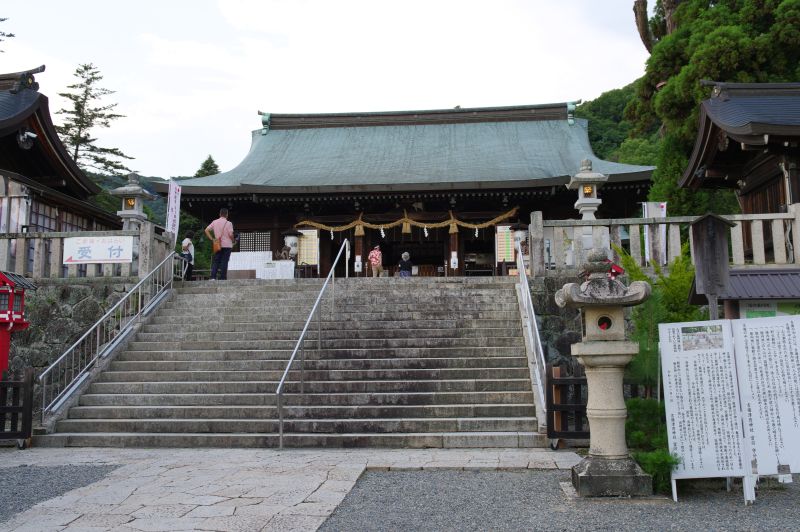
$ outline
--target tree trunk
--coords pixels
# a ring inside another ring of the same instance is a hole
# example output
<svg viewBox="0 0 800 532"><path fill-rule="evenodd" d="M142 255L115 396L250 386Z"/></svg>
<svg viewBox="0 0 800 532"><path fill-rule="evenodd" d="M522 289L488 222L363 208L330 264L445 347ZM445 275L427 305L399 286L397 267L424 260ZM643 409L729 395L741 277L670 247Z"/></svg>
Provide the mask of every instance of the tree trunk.
<svg viewBox="0 0 800 532"><path fill-rule="evenodd" d="M674 32L677 28L677 23L675 19L675 13L682 0L662 0L662 6L664 10L665 19L666 25L666 34L668 35Z"/></svg>
<svg viewBox="0 0 800 532"><path fill-rule="evenodd" d="M641 39L648 53L652 53L653 41L649 26L649 20L647 10L647 0L634 0L633 10L635 17L636 26Z"/></svg>

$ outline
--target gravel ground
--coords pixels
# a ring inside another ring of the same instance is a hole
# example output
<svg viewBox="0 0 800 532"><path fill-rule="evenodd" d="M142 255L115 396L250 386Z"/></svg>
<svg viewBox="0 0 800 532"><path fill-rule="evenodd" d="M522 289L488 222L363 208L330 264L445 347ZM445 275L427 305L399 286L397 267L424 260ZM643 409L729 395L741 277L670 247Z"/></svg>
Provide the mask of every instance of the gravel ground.
<svg viewBox="0 0 800 532"><path fill-rule="evenodd" d="M570 471L538 471L517 472L489 471L430 471L366 472L338 508L322 526L319 531L442 530L467 531L538 530L800 530L800 479L796 476L794 484L780 485L773 481L762 483L754 506L744 506L740 484L727 493L721 480L679 483L679 503L675 504L670 499L646 500L604 500L568 499L558 483L570 480Z"/></svg>
<svg viewBox="0 0 800 532"><path fill-rule="evenodd" d="M61 495L67 492L94 483L104 477L119 466L68 465L53 467L23 466L14 467L0 467L0 523L4 522L15 514L28 509L41 502Z"/></svg>

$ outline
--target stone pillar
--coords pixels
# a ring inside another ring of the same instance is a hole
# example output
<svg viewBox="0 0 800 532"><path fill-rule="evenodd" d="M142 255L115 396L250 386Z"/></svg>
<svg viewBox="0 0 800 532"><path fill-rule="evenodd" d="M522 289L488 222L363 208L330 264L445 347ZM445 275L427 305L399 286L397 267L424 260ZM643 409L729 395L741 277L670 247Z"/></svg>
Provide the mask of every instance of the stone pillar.
<svg viewBox="0 0 800 532"><path fill-rule="evenodd" d="M556 293L555 300L560 307L578 307L583 321L583 341L571 346L572 353L585 368L589 394L587 412L590 428L590 454L572 469L572 483L580 496L646 496L652 494L652 480L629 455L625 439L625 420L627 416L623 393L624 368L638 351L638 343L625 340L624 306L638 305L650 296L650 284L638 280L627 287L617 280L608 278L606 260L608 249L594 249L589 254L589 263L584 266L590 278L582 284L569 283Z"/></svg>
<svg viewBox="0 0 800 532"><path fill-rule="evenodd" d="M543 216L541 211L533 211L531 214L531 221L528 229L530 246L529 251L530 256L531 272L531 277L541 277L545 275L544 251L545 253L544 238Z"/></svg>

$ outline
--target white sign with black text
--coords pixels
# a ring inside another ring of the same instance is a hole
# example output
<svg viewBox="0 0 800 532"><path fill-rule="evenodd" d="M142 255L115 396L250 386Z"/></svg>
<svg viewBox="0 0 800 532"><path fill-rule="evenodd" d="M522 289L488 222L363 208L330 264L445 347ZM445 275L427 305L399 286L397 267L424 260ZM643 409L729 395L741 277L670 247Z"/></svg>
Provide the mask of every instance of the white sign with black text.
<svg viewBox="0 0 800 532"><path fill-rule="evenodd" d="M63 264L95 264L118 263L130 263L133 259L133 236L101 236L99 237L74 237L64 238L63 259Z"/></svg>

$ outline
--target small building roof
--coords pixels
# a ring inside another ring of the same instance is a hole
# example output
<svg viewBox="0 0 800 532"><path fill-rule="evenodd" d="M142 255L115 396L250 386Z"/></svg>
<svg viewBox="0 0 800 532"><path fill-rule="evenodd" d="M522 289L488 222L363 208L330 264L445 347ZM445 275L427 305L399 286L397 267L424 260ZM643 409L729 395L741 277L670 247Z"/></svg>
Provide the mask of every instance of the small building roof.
<svg viewBox="0 0 800 532"><path fill-rule="evenodd" d="M37 286L29 279L21 275L16 274L11 272L0 271L0 276L2 276L2 280L6 281L12 288L20 288L25 289L36 290Z"/></svg>
<svg viewBox="0 0 800 532"><path fill-rule="evenodd" d="M779 269L769 268L748 268L744 269L732 269L729 273L729 282L723 293L718 296L719 300L759 300L782 299L800 299L800 268L783 268ZM708 304L705 295L697 294L694 280L690 292L689 303L699 305Z"/></svg>
<svg viewBox="0 0 800 532"><path fill-rule="evenodd" d="M679 185L694 188L736 187L738 180L744 177L750 163L763 155L759 149L769 145L781 146L792 138L795 143L800 135L800 83L735 83L703 82L713 87L711 97L700 104L699 115L699 129L693 151Z"/></svg>
<svg viewBox="0 0 800 532"><path fill-rule="evenodd" d="M565 184L578 169L582 159L591 159L594 170L610 175L610 181L644 181L650 178L653 167L629 165L605 161L594 156L588 138L586 120L569 118L567 103L547 105L370 113L318 114L262 114L263 128L252 132L252 143L249 153L239 165L230 171L211 176L181 181L184 194L256 193L313 193L358 191L484 189L531 187ZM155 189L165 193L167 184L157 184Z"/></svg>

